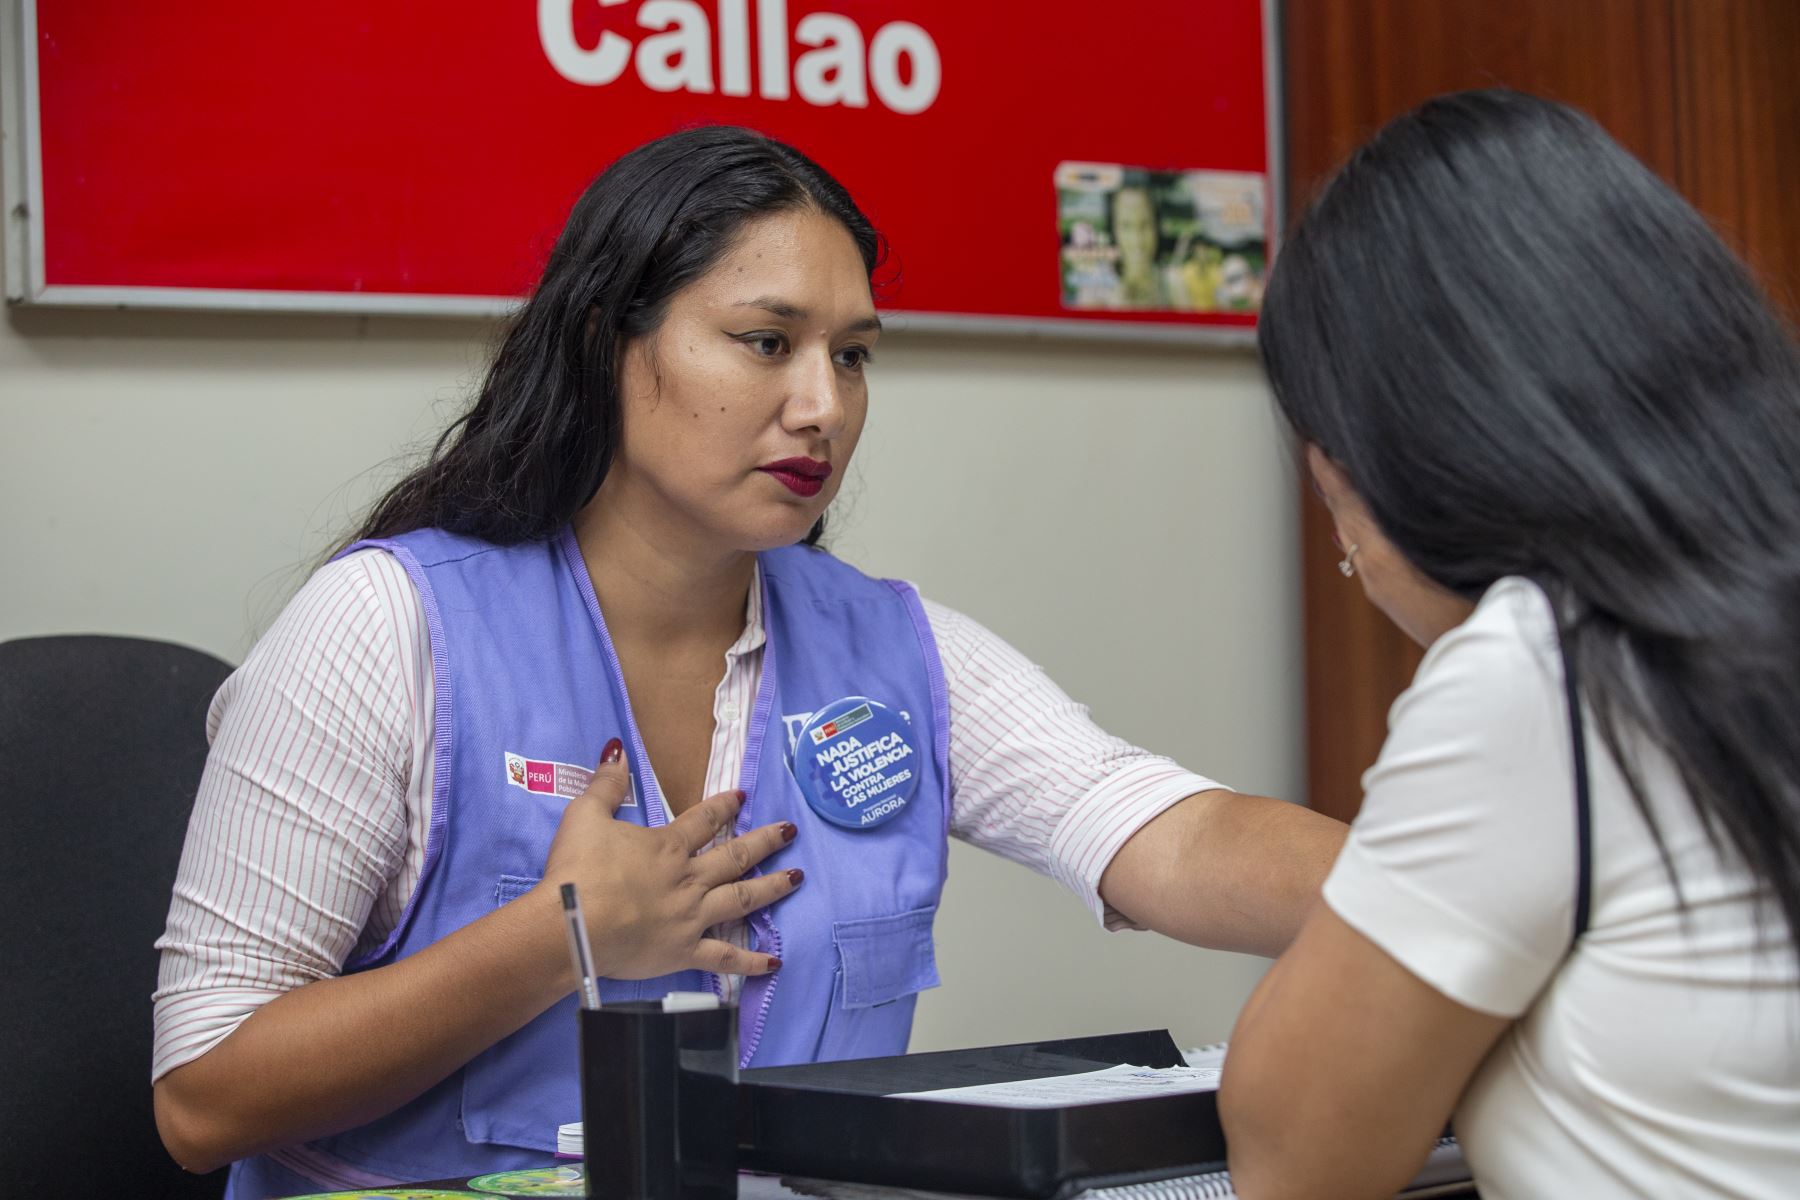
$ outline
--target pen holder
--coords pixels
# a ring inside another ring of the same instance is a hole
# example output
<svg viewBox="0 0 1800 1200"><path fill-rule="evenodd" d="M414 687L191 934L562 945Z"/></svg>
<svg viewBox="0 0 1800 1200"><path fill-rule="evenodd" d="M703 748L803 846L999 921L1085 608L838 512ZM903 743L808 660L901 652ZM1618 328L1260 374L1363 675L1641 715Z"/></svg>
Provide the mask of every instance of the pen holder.
<svg viewBox="0 0 1800 1200"><path fill-rule="evenodd" d="M737 1008L729 1004L706 1010L665 1012L658 1002L621 1002L594 1010L580 1010L582 1116L588 1196L601 1200L734 1200L737 1193L736 1148Z"/></svg>

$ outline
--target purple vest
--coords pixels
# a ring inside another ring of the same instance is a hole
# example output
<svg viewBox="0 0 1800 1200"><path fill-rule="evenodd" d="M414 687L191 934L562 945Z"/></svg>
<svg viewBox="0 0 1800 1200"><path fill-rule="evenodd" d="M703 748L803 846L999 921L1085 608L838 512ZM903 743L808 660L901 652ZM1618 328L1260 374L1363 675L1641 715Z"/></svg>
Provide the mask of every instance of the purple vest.
<svg viewBox="0 0 1800 1200"><path fill-rule="evenodd" d="M779 974L747 980L740 1000L741 1065L758 1066L904 1053L918 991L938 985L931 929L946 872L949 817L947 696L935 643L917 594L902 582L873 580L818 549L791 546L759 555L767 644L739 782L748 797L737 830L787 820L800 828L796 842L760 865L765 873L802 866L807 882L794 895L750 918L754 948L783 960ZM633 769L634 797L618 818L653 827L670 819L630 712L617 659L573 533L508 548L429 529L374 543L399 558L418 590L429 627L436 697L433 811L421 881L388 942L346 966L346 973L390 963L417 951L520 895L538 881L563 809L556 763L591 768L608 738L621 737ZM304 1172L358 1185L467 1175L549 1164L558 1125L580 1119L575 1001L572 995L405 1107L370 1124L279 1156L289 1167L332 1166ZM922 762L918 791L898 817L866 831L841 828L812 812L788 767L794 738L810 714L848 695L868 697L904 714ZM281 1193L297 1176L266 1158L234 1164L230 1194L236 1200ZM603 1002L717 987L709 976L691 971L644 981L602 981Z"/></svg>

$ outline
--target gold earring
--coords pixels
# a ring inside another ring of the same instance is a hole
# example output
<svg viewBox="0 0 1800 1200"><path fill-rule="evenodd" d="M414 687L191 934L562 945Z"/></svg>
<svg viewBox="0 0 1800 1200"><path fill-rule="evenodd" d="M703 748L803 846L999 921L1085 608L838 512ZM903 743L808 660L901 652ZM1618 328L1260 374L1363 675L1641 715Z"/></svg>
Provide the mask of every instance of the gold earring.
<svg viewBox="0 0 1800 1200"><path fill-rule="evenodd" d="M1354 576L1355 568L1353 559L1359 548L1357 544L1351 543L1347 548L1344 559L1337 564L1340 573L1346 578Z"/></svg>

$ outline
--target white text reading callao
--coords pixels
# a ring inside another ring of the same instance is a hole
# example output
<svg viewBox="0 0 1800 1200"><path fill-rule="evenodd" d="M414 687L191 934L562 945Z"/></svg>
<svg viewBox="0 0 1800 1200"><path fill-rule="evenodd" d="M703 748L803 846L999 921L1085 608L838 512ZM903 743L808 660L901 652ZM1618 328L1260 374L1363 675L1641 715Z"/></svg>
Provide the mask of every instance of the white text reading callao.
<svg viewBox="0 0 1800 1200"><path fill-rule="evenodd" d="M921 113L933 105L941 86L942 67L936 45L926 29L907 21L886 22L867 38L858 22L838 13L810 12L790 29L786 0L756 0L753 38L750 0L717 0L717 28L704 6L691 0L643 0L635 15L636 25L650 34L636 42L609 27L592 48L581 45L575 33L577 7L615 7L631 0L538 0L538 32L547 59L571 83L599 87L615 82L633 64L640 82L655 91L750 97L753 64L760 98L785 102L794 95L816 107L868 108L871 94L889 110L906 115ZM794 46L807 48L791 61Z"/></svg>

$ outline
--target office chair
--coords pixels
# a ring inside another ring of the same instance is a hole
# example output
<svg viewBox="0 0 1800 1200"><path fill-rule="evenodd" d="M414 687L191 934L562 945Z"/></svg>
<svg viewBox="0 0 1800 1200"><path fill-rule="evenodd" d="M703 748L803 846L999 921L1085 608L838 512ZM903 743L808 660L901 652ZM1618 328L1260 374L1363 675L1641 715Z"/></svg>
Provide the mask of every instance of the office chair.
<svg viewBox="0 0 1800 1200"><path fill-rule="evenodd" d="M124 637L58 636L0 642L0 880L6 894L0 920L0 1193L25 1197L128 1195L146 1200L215 1200L224 1192L225 1172L189 1176L168 1157L155 1130L149 1079L156 939L163 929L189 814L206 755L205 714L210 698L232 668L206 653L166 643Z"/></svg>

